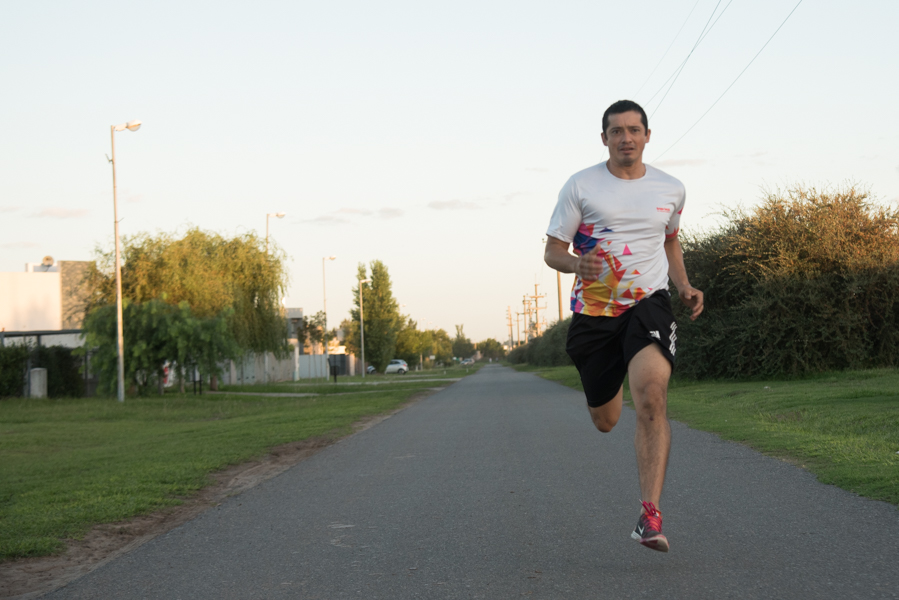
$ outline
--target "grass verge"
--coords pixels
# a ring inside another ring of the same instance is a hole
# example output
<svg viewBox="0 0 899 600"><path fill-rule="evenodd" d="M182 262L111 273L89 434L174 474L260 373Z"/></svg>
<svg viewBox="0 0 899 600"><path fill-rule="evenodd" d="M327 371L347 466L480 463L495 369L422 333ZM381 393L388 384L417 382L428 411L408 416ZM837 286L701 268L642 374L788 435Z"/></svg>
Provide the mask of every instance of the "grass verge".
<svg viewBox="0 0 899 600"><path fill-rule="evenodd" d="M767 454L789 460L813 472L821 482L835 485L867 497L899 505L899 369L881 369L823 374L809 379L735 382L727 381L698 382L673 379L669 391L669 416L695 428L716 433L725 439L743 443ZM582 390L575 367L537 368L515 366L518 370L529 371L576 389Z"/></svg>
<svg viewBox="0 0 899 600"><path fill-rule="evenodd" d="M394 410L421 389L434 386L426 381L392 390L377 385L357 394L295 398L226 395L168 395L161 397L129 398L122 405L109 398L29 400L8 399L0 402L0 538L0 560L51 554L65 549L64 539L80 539L94 524L114 522L178 504L211 482L210 474L229 465L238 464L263 455L273 446L317 436L341 436L351 431L351 424L362 418Z"/></svg>

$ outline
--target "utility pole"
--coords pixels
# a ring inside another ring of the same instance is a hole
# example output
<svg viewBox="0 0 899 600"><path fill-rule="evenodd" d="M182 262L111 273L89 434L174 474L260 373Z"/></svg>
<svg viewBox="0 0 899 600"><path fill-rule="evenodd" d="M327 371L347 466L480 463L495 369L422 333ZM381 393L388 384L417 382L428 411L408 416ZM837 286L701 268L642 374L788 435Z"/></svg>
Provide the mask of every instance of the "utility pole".
<svg viewBox="0 0 899 600"><path fill-rule="evenodd" d="M539 307L539 303L540 299L545 298L545 294L541 296L538 292L539 284L535 283L535 295L530 297L534 300L535 324L536 336L540 336L540 329L539 310L544 309L547 307Z"/></svg>
<svg viewBox="0 0 899 600"><path fill-rule="evenodd" d="M521 336L520 317L524 313L516 312L516 324L517 338L517 342L516 346L521 346Z"/></svg>
<svg viewBox="0 0 899 600"><path fill-rule="evenodd" d="M511 307L507 305L507 318L509 330L509 345L510 351L513 346L514 342L512 324L511 311Z"/></svg>
<svg viewBox="0 0 899 600"><path fill-rule="evenodd" d="M529 333L530 327L530 305L527 294L525 294L522 301L523 307L523 313L525 320L524 324L525 338L526 343L530 341L530 337Z"/></svg>

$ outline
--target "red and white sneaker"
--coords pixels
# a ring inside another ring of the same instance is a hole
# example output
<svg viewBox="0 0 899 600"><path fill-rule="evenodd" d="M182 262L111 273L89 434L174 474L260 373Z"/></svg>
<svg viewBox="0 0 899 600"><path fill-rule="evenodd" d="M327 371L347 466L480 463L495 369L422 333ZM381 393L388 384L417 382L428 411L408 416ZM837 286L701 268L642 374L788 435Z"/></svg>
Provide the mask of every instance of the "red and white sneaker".
<svg viewBox="0 0 899 600"><path fill-rule="evenodd" d="M668 552L669 548L669 544L667 538L661 533L662 525L662 516L653 503L642 501L643 508L643 512L639 518L637 526L631 535L632 539L638 540L643 545L651 549L663 552Z"/></svg>

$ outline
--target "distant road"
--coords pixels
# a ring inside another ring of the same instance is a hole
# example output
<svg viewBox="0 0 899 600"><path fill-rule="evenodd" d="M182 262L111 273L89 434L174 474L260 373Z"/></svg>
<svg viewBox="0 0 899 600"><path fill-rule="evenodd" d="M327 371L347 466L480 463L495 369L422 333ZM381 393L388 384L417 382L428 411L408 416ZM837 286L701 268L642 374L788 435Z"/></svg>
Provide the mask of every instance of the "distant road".
<svg viewBox="0 0 899 600"><path fill-rule="evenodd" d="M534 376L490 365L375 426L326 449L288 471L230 500L48 596L52 598L265 599L409 599L786 598L899 598L899 510L817 482L811 473L674 422L672 456L662 507L672 552L663 555L644 548L629 538L640 508L633 447L634 413L627 408L615 432L601 436L591 425L581 394Z"/></svg>

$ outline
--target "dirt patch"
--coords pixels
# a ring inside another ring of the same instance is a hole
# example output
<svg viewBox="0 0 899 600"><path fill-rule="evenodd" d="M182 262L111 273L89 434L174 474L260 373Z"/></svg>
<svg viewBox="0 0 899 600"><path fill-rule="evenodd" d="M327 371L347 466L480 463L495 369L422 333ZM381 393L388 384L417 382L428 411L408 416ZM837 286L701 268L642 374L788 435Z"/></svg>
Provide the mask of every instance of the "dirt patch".
<svg viewBox="0 0 899 600"><path fill-rule="evenodd" d="M214 482L180 505L120 522L95 526L80 540L66 540L67 548L61 555L14 560L0 564L0 598L14 598L20 600L35 598L59 588L124 554L196 517L204 511L219 504L228 497L241 493L281 473L324 448L346 437L334 434L283 444L272 449L270 453L261 459L229 467L211 475ZM397 409L387 413L364 418L354 423L352 435L369 428L387 419L416 402L444 388L429 388L415 394Z"/></svg>

